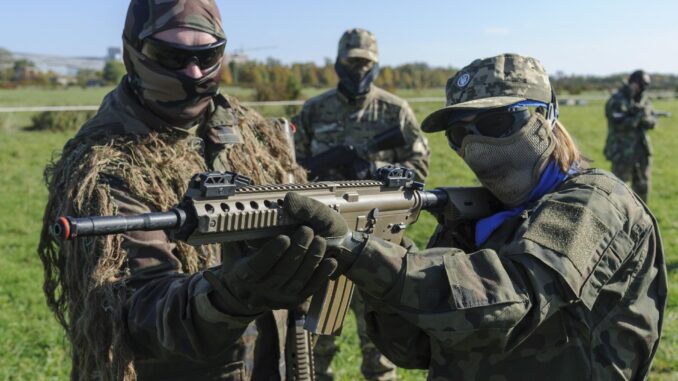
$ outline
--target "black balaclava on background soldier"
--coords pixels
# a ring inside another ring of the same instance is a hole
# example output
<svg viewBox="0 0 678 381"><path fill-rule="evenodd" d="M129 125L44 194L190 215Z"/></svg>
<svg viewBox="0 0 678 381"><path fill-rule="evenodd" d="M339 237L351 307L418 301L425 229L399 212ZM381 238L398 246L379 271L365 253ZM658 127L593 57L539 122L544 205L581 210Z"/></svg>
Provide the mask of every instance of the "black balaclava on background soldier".
<svg viewBox="0 0 678 381"><path fill-rule="evenodd" d="M335 70L339 78L338 88L343 94L352 99L362 96L368 93L371 87L371 85L378 75L379 67L375 62L371 68L367 68L367 65L348 65L338 59L335 63Z"/></svg>
<svg viewBox="0 0 678 381"><path fill-rule="evenodd" d="M183 0L159 2L151 0L132 0L128 11L123 36L124 53L123 58L128 75L128 83L142 105L173 126L187 127L196 122L208 107L212 98L218 93L221 68L221 62L206 71L202 77L196 79L176 70L170 70L146 57L141 53L145 39L163 31L176 28L186 28L210 34L218 40L225 40L225 35L223 31L219 11L214 1L201 1Z"/></svg>

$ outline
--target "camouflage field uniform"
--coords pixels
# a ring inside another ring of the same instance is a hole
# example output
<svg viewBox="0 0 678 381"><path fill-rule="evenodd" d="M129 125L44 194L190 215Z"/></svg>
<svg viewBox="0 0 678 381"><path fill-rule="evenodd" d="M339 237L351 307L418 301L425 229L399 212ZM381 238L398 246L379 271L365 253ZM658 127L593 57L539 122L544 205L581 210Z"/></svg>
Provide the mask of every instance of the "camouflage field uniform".
<svg viewBox="0 0 678 381"><path fill-rule="evenodd" d="M365 155L360 158L370 162L377 168L392 163L414 169L418 179L424 181L428 172L428 160L430 154L427 141L420 129L412 111L405 101L373 85L361 104L353 104L336 88L308 100L300 113L293 120L297 128L295 139L296 154L299 161L344 144L358 146L362 145L372 137L395 126L400 126L408 143L405 147ZM366 380L392 380L396 378L396 370L394 365L378 351L365 332L364 305L359 294L355 293L350 307L355 313L362 357L361 371ZM339 349L333 336L320 336L314 349L316 373L319 380L326 381L334 379L330 364ZM344 176L338 171L329 170L328 177L321 180L342 180Z"/></svg>
<svg viewBox="0 0 678 381"><path fill-rule="evenodd" d="M173 0L169 1L133 0L130 4L123 36L125 49L124 60L128 74L117 88L106 96L98 112L65 146L61 157L47 168L50 193L39 251L46 273L45 290L49 304L66 330L72 345L72 379L209 380L259 380L286 379L284 353L288 311L269 311L248 316L233 316L212 295L213 288L200 270L219 265L218 245L194 248L183 243L170 241L163 231L144 232L138 231L107 237L82 237L72 242L55 242L48 229L58 215L85 215L102 213L125 215L164 210L180 200L192 175L203 170L237 171L262 183L286 183L292 174L303 183L306 174L294 162L286 134L271 121L240 105L235 98L219 95L218 65L203 71L202 77L192 80L147 58L140 52L145 38L173 28L187 28L225 39L218 10L214 1Z"/></svg>
<svg viewBox="0 0 678 381"><path fill-rule="evenodd" d="M164 232L151 232L130 232L124 236L123 246L127 252L130 276L127 284L133 291L128 300L127 323L136 355L134 365L139 378L145 380L213 379L228 380L255 379L267 380L285 377L284 351L287 311L269 312L257 317L244 317L230 316L216 309L207 297L212 288L199 273L189 275L183 273L181 262L173 252L175 244L170 242ZM221 171L231 169L227 158L228 146L223 142L231 142L241 120L247 119L247 113L253 112L239 106L230 107L235 100L219 96L214 100L210 119L189 130L177 129L168 126L140 106L125 89L124 84L107 96L96 116L81 129L75 140L94 139L103 143L118 135L144 136L154 132L163 132L167 139L188 139L203 155L206 167ZM110 192L120 215L146 213L154 210L128 191L123 183L101 173L102 181L109 181Z"/></svg>
<svg viewBox="0 0 678 381"><path fill-rule="evenodd" d="M632 189L647 202L651 186L651 163L652 149L646 131L655 127L656 119L653 115L652 107L648 98L644 93L638 101L632 97L629 87L625 85L608 100L605 109L606 116L608 120L608 135L604 151L606 158L612 162L612 172L621 179L631 184Z"/></svg>
<svg viewBox="0 0 678 381"><path fill-rule="evenodd" d="M356 103L351 102L336 88L328 91L307 101L302 110L293 120L297 127L295 138L296 151L298 161L314 156L334 147L346 144L361 147L374 136L396 126L401 128L406 145L395 149L366 154L359 151L363 159L373 163L377 168L389 164L401 165L414 170L419 180L424 180L428 173L428 165L430 153L427 140L423 135L412 111L407 102L373 85L369 93ZM331 179L341 180L341 175L337 173Z"/></svg>
<svg viewBox="0 0 678 381"><path fill-rule="evenodd" d="M302 110L293 120L298 129L295 138L297 159L301 160L312 157L337 146L347 145L356 147L359 158L373 164L376 168L389 164L395 164L405 166L415 171L416 176L422 181L427 177L430 152L427 140L423 135L414 115L406 101L365 81L364 93L352 94L344 86L340 75L340 81L337 87L307 101ZM339 42L336 69L342 59L360 59L367 60L378 66L378 48L375 36L367 30L356 28L345 31ZM395 127L400 127L405 144L394 149L370 153L363 150L373 137ZM331 171L327 179L340 180L344 177L337 171ZM378 67L373 71L378 72Z"/></svg>
<svg viewBox="0 0 678 381"><path fill-rule="evenodd" d="M338 87L308 100L304 105L302 111L293 120L297 127L295 138L296 154L299 161L319 154L332 148L344 145L363 147L375 136L394 127L399 127L403 135L405 144L394 149L371 153L361 150L357 150L358 157L372 164L373 169L389 164L403 166L413 169L419 181L424 181L427 175L430 152L427 140L423 135L414 115L406 101L371 84L369 91L365 94L353 99L343 93ZM351 308L355 313L362 357L361 372L367 380L391 380L396 378L395 366L378 351L365 332L364 304L357 292L351 302ZM340 39L338 57L358 57L376 62L378 58L376 40L370 32L360 29L350 29ZM324 336L319 338L314 349L317 375L320 380L333 380L333 375L330 365L338 349L333 336ZM319 180L345 180L344 175L337 169L330 168L326 177Z"/></svg>
<svg viewBox="0 0 678 381"><path fill-rule="evenodd" d="M587 170L569 178L555 190L529 205L524 213L506 220L482 246L467 254L458 249L449 229L441 225L431 241L431 248L413 255L398 246L372 238L347 274L356 284L368 305L367 326L369 335L386 356L401 367L429 369L428 380L548 380L642 380L646 378L659 342L667 296L666 271L662 246L656 221L641 201L620 181L602 170Z"/></svg>

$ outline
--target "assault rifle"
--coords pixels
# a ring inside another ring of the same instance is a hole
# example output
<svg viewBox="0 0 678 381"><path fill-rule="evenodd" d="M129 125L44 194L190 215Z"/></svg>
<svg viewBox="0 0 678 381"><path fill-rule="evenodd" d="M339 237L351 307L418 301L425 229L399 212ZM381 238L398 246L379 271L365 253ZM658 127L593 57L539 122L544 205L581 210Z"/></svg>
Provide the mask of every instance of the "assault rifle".
<svg viewBox="0 0 678 381"><path fill-rule="evenodd" d="M402 132L399 127L393 127L373 137L366 144L358 146L352 145L342 145L332 148L313 156L300 161L301 166L308 170L310 179L318 179L322 180L327 179L328 175L330 169L337 171L345 178L357 178L357 175L364 171L367 163L362 158L368 154L379 152L404 146L406 143Z"/></svg>
<svg viewBox="0 0 678 381"><path fill-rule="evenodd" d="M210 172L198 174L193 177L182 201L170 211L124 216L58 217L52 232L64 241L83 236L116 234L136 230L165 230L171 239L197 245L258 239L293 231L300 223L284 213L283 200L287 192L295 192L316 199L340 213L351 229L373 235L394 243L401 243L406 227L416 222L422 209L428 210L448 226L486 217L499 209L499 202L483 187L444 187L425 191L422 184L414 181L414 174L410 169L389 166L378 169L375 180L362 180L275 185L252 185L249 178L230 172ZM330 281L322 290L313 296L304 325L305 330L317 334L339 334L352 297L353 285L344 275Z"/></svg>

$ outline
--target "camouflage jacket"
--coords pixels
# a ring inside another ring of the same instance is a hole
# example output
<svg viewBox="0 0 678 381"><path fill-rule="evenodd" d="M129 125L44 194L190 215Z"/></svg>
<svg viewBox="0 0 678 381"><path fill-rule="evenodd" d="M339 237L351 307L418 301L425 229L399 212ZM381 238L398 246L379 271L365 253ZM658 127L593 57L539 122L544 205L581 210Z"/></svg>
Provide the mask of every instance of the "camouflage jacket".
<svg viewBox="0 0 678 381"><path fill-rule="evenodd" d="M368 305L366 319L370 336L386 356L401 367L429 369L429 380L523 380L527 377L537 380L642 380L646 377L659 342L667 296L666 271L662 246L656 221L647 208L621 181L601 170L589 170L569 178L557 189L529 206L525 212L504 222L483 246L468 254L456 248L449 229L440 227L427 250L414 254L389 243L372 238L347 274L356 284Z"/></svg>
<svg viewBox="0 0 678 381"><path fill-rule="evenodd" d="M175 380L189 379L230 380L253 379L265 380L285 378L284 351L287 311L275 311L252 317L233 316L216 308L209 298L212 288L199 272L192 274L184 273L182 262L176 252L177 244L170 241L163 231L147 232L135 231L123 235L122 247L126 250L129 276L127 285L130 292L127 302L127 324L135 356L134 366L140 380ZM124 82L106 97L96 116L82 127L75 140L86 138L110 145L110 137L125 135L144 136L156 131L160 139L188 139L206 162L195 165L217 170L230 170L227 154L230 144L240 142L239 123L249 111L241 106L231 107L232 98L218 96L214 98L208 118L189 130L178 129L167 125L140 105ZM116 204L118 214L125 215L157 211L153 206L143 202L125 186L124 182L107 177L102 180L109 183L111 196ZM218 265L218 260L204 266ZM175 171L170 167L164 170Z"/></svg>
<svg viewBox="0 0 678 381"><path fill-rule="evenodd" d="M624 86L607 101L605 111L608 122L608 134L604 151L606 159L616 162L636 162L638 157L652 155L652 150L646 131L655 127L656 121L650 101L644 93L639 100L634 99L630 94L629 86Z"/></svg>
<svg viewBox="0 0 678 381"><path fill-rule="evenodd" d="M397 164L413 169L418 179L422 181L427 177L430 152L427 140L424 136L409 105L404 100L373 85L368 94L352 102L335 88L308 100L304 105L301 113L292 119L298 129L295 135L296 154L299 161L319 154L337 146L348 145L358 148L357 153L359 157L374 164L376 168L389 164ZM399 127L402 132L405 143L402 147L376 152L368 152L365 148L374 136L395 127ZM332 180L343 180L342 175L335 173L330 175Z"/></svg>

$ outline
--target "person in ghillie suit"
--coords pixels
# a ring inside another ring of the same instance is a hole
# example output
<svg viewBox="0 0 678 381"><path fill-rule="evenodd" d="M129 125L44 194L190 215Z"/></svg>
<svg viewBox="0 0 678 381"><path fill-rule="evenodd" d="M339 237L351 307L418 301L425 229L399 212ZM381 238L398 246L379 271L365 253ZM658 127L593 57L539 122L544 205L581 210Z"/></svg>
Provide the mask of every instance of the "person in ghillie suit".
<svg viewBox="0 0 678 381"><path fill-rule="evenodd" d="M400 246L352 231L336 212L317 201L294 194L286 195L295 202L290 215L304 215L316 230L351 238L329 246L365 301L367 332L377 347L399 367L428 369L428 380L646 380L660 341L667 299L667 277L664 253L657 222L648 208L627 185L608 172L588 167L565 127L558 121L557 102L546 72L538 60L512 53L473 61L447 82L447 106L429 115L421 124L425 132L444 131L449 144L495 197L503 210L467 226L448 226L443 217L426 250L413 253Z"/></svg>
<svg viewBox="0 0 678 381"><path fill-rule="evenodd" d="M646 93L651 81L650 75L641 70L636 70L629 77L627 81L607 102L605 108L605 114L608 121L608 134L604 151L606 158L611 161L613 173L622 180L630 184L633 189L647 204L651 187L651 163L652 149L647 131L655 128L657 121L650 101Z"/></svg>
<svg viewBox="0 0 678 381"><path fill-rule="evenodd" d="M138 232L64 242L56 241L49 232L53 222L59 215L124 215L164 210L179 202L193 174L207 170L234 171L252 178L257 183L305 182L305 172L296 165L281 122L267 120L238 103L237 99L219 93L219 78L226 39L214 0L131 0L123 35L125 65L128 72L116 89L107 95L98 111L64 147L60 157L46 168L45 177L50 192L38 251L44 265L46 299L71 341L72 380L160 380L183 379L205 380L275 379L285 377L284 350L288 309L300 305L334 270L336 263L322 258L324 241L307 228L300 228L293 238L277 237L258 250L234 245L221 256L219 245L196 247L170 241L164 232ZM285 255L269 255L272 246Z"/></svg>

